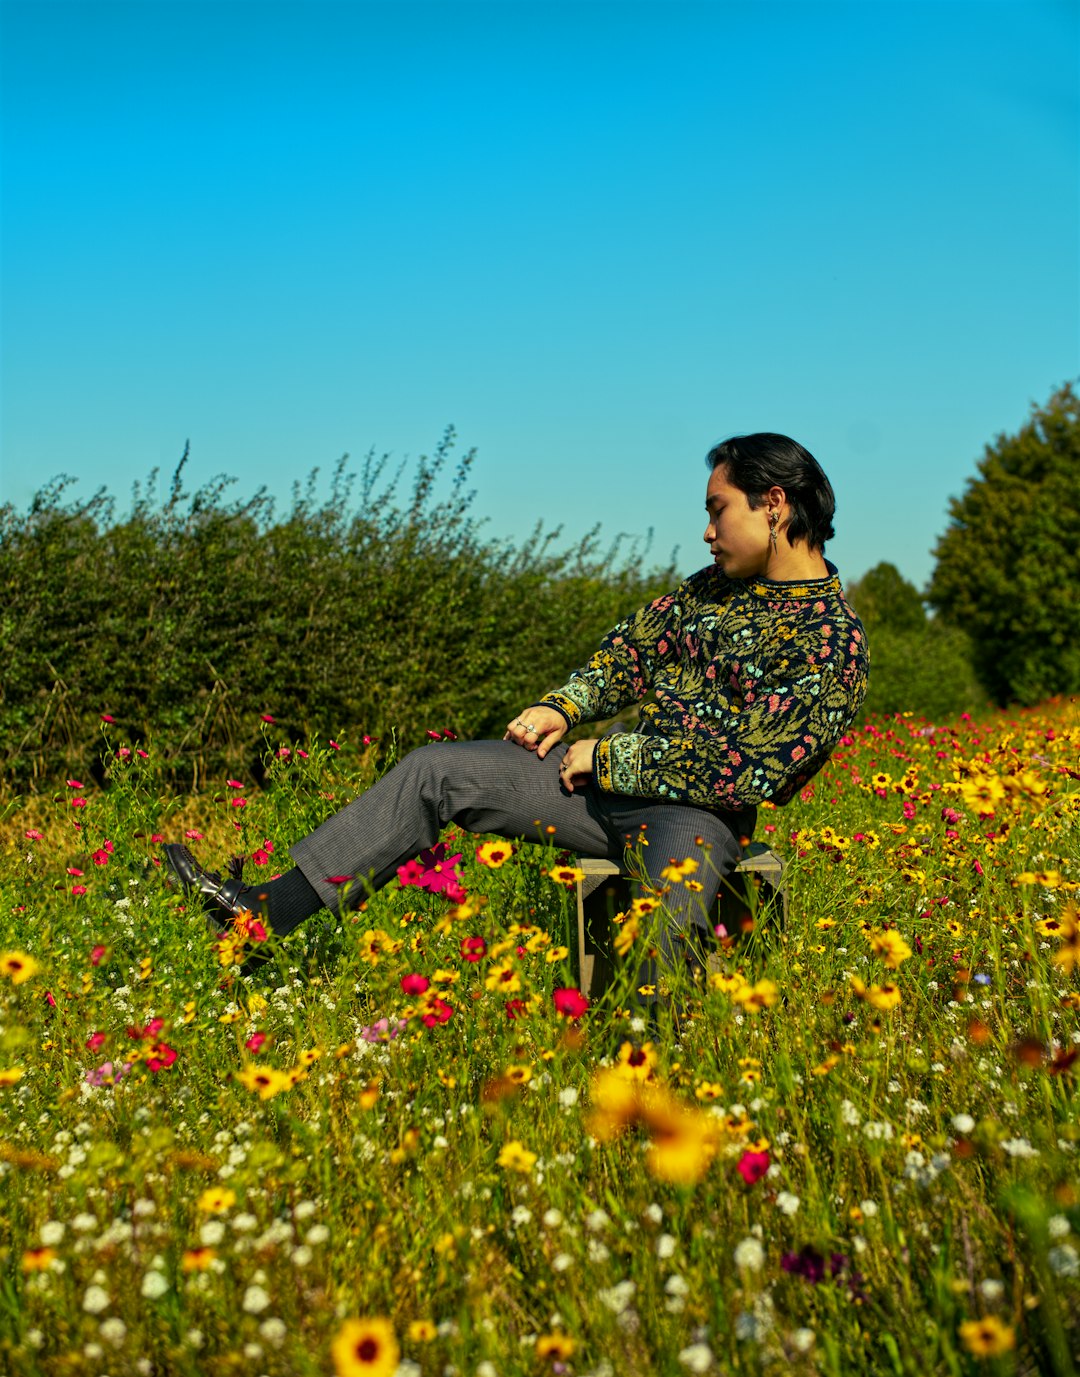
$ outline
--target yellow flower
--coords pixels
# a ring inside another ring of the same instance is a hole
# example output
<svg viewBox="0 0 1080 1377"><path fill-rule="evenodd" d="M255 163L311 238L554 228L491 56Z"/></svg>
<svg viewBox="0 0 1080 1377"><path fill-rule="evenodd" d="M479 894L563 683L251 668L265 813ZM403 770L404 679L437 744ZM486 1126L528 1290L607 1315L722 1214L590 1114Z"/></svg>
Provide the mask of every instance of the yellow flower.
<svg viewBox="0 0 1080 1377"><path fill-rule="evenodd" d="M526 1174L530 1173L537 1159L537 1154L527 1150L519 1140L510 1140L504 1145L497 1159L498 1165L506 1169Z"/></svg>
<svg viewBox="0 0 1080 1377"><path fill-rule="evenodd" d="M25 1073L24 1068L15 1066L13 1067L0 1069L0 1088L11 1086L23 1077Z"/></svg>
<svg viewBox="0 0 1080 1377"><path fill-rule="evenodd" d="M26 1272L47 1271L58 1254L52 1247L38 1247L25 1250L22 1256L22 1270Z"/></svg>
<svg viewBox="0 0 1080 1377"><path fill-rule="evenodd" d="M1005 797L1005 788L998 777L975 773L960 783L960 791L966 805L981 816L986 816L993 813L997 804Z"/></svg>
<svg viewBox="0 0 1080 1377"><path fill-rule="evenodd" d="M640 920L637 914L632 914L622 925L617 932L614 943L615 951L621 956L625 956L639 935L640 931Z"/></svg>
<svg viewBox="0 0 1080 1377"><path fill-rule="evenodd" d="M778 987L771 981L767 979L761 979L752 986L745 985L734 993L734 1000L748 1013L756 1013L765 1008L775 1005L779 997Z"/></svg>
<svg viewBox="0 0 1080 1377"><path fill-rule="evenodd" d="M331 1355L337 1377L390 1377L397 1367L400 1359L400 1350L392 1327L388 1321L380 1318L362 1320L352 1319L345 1321L331 1345Z"/></svg>
<svg viewBox="0 0 1080 1377"><path fill-rule="evenodd" d="M479 863L493 869L499 868L512 856L512 846L504 841L492 841L481 844L476 850L476 857Z"/></svg>
<svg viewBox="0 0 1080 1377"><path fill-rule="evenodd" d="M895 929L888 929L874 934L871 938L871 947L874 954L881 957L886 967L895 970L912 954L912 949Z"/></svg>
<svg viewBox="0 0 1080 1377"><path fill-rule="evenodd" d="M526 948L529 952L534 953L543 949L551 944L551 938L546 932L540 931L536 931L529 939L526 943Z"/></svg>
<svg viewBox="0 0 1080 1377"><path fill-rule="evenodd" d="M747 985L747 983L741 974L730 975L719 972L712 972L709 977L710 988L723 994L733 994Z"/></svg>
<svg viewBox="0 0 1080 1377"><path fill-rule="evenodd" d="M977 1357L999 1357L1015 1348L1015 1334L1011 1326L1005 1324L995 1316L990 1315L980 1320L967 1321L961 1324L959 1330L961 1339L968 1351Z"/></svg>
<svg viewBox="0 0 1080 1377"><path fill-rule="evenodd" d="M413 1342L429 1342L436 1337L437 1328L431 1319L418 1319L410 1323L407 1333L409 1340Z"/></svg>
<svg viewBox="0 0 1080 1377"><path fill-rule="evenodd" d="M723 1089L722 1084L705 1080L699 1083L695 1089L695 1097L703 1101L713 1101L719 1098L723 1093Z"/></svg>
<svg viewBox="0 0 1080 1377"><path fill-rule="evenodd" d="M817 920L815 925L818 930L829 930L836 926L836 920L831 917L824 917Z"/></svg>
<svg viewBox="0 0 1080 1377"><path fill-rule="evenodd" d="M201 1194L197 1203L198 1209L206 1213L217 1214L223 1213L232 1207L236 1201L236 1193L231 1189L220 1187L210 1187Z"/></svg>
<svg viewBox="0 0 1080 1377"><path fill-rule="evenodd" d="M0 954L0 975L8 978L16 985L22 984L36 975L41 968L39 963L31 956L20 951L11 950Z"/></svg>
<svg viewBox="0 0 1080 1377"><path fill-rule="evenodd" d="M693 874L699 867L699 862L689 857L680 862L672 861L661 870L661 878L672 883L678 882Z"/></svg>
<svg viewBox="0 0 1080 1377"><path fill-rule="evenodd" d="M899 989L894 985L888 984L880 986L875 984L870 986L866 993L866 999L874 1008L884 1011L888 1011L901 1004L901 997Z"/></svg>
<svg viewBox="0 0 1080 1377"><path fill-rule="evenodd" d="M565 960L569 955L569 948L564 945L554 947L546 953L545 960L548 964L554 964Z"/></svg>
<svg viewBox="0 0 1080 1377"><path fill-rule="evenodd" d="M577 1345L572 1338L558 1331L537 1338L536 1353L539 1358L561 1363L566 1362L572 1355Z"/></svg>
<svg viewBox="0 0 1080 1377"><path fill-rule="evenodd" d="M651 1078L658 1061L656 1049L651 1042L646 1042L639 1048L629 1041L624 1041L619 1048L614 1069L627 1079L643 1081Z"/></svg>
<svg viewBox="0 0 1080 1377"><path fill-rule="evenodd" d="M1060 965L1067 973L1080 963L1080 923L1076 909L1070 904L1061 915L1061 944L1051 957L1053 964Z"/></svg>
<svg viewBox="0 0 1080 1377"><path fill-rule="evenodd" d="M585 872L577 867L567 866L557 866L548 871L548 878L568 889L581 882L585 877Z"/></svg>
<svg viewBox="0 0 1080 1377"><path fill-rule="evenodd" d="M527 1065L512 1065L505 1070L504 1076L506 1080L518 1085L524 1085L531 1079L532 1075L531 1068Z"/></svg>
<svg viewBox="0 0 1080 1377"><path fill-rule="evenodd" d="M290 1088L293 1082L289 1073L279 1071L273 1068L251 1065L236 1073L237 1080L249 1090L258 1093L261 1100L268 1100L281 1092Z"/></svg>
<svg viewBox="0 0 1080 1377"><path fill-rule="evenodd" d="M518 991L521 987L521 982L513 963L512 958L491 967L485 980L485 985L488 990L511 993Z"/></svg>
<svg viewBox="0 0 1080 1377"><path fill-rule="evenodd" d="M216 1252L212 1247L201 1246L185 1251L182 1256L182 1271L187 1272L204 1271L209 1269L216 1256Z"/></svg>

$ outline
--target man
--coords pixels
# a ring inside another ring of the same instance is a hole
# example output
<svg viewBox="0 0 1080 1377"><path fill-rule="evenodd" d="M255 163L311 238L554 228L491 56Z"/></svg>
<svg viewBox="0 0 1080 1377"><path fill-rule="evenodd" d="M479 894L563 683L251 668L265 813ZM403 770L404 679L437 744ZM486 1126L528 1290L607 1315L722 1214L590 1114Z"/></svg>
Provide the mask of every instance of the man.
<svg viewBox="0 0 1080 1377"><path fill-rule="evenodd" d="M614 628L585 667L510 721L502 741L457 742L414 750L370 789L289 849L297 868L256 888L203 870L181 844L164 848L174 874L222 927L240 910L259 911L282 936L324 907L340 913L395 877L399 865L435 843L448 822L472 831L533 840L549 835L571 852L618 861L645 833L644 869L653 886L665 888L660 872L673 861L696 859L695 889L673 884L664 898L670 919L665 955L673 959L675 933L691 939L703 926L721 881L734 867L753 832L759 802L786 803L823 765L864 701L868 669L865 633L844 598L837 572L823 557L835 507L834 490L812 454L784 435L762 433L729 439L709 452L705 534L713 563ZM611 717L652 692L635 730L564 743L568 729Z"/></svg>

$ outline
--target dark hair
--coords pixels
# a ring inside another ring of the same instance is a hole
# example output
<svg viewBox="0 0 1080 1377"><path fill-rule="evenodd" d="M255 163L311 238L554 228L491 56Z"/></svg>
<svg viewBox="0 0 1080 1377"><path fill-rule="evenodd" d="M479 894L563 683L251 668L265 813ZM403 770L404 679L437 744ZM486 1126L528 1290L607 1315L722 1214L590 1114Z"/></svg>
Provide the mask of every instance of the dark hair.
<svg viewBox="0 0 1080 1377"><path fill-rule="evenodd" d="M762 505L769 487L778 486L784 489L791 512L786 531L789 544L804 538L812 549L821 549L835 534L832 521L835 510L835 495L829 480L813 455L790 437L776 433L764 432L729 438L711 449L705 460L710 469L726 466L728 481L746 494L749 506L755 510Z"/></svg>

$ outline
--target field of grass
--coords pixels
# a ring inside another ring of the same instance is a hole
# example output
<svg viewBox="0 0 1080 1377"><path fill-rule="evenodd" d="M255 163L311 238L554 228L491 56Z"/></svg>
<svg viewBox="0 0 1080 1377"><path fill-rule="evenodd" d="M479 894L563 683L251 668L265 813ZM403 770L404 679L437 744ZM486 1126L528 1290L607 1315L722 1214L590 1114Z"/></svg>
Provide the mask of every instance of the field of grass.
<svg viewBox="0 0 1080 1377"><path fill-rule="evenodd" d="M634 992L661 909L646 895L613 924L622 963L614 992L584 1011L573 995L572 876L557 841L479 851L483 838L448 836L463 891L446 896L421 864L339 924L314 919L286 941L217 946L161 875L160 842L184 836L209 865L243 853L250 875L288 866L287 846L373 778L369 749L269 746L271 787L257 794L222 779L218 794L172 798L157 784L153 757L106 739L111 775L103 791L73 779L51 799L10 799L4 812L0 904L0 1369L19 1374L573 1374L577 1377L779 1370L836 1374L1072 1373L1080 1364L1080 927L1080 710L1055 703L1039 711L933 728L911 717L876 723L845 739L827 770L787 810L762 809L758 835L786 857L791 913L720 937L708 973L663 972L661 1017L649 1021ZM693 856L673 858L670 884L694 884ZM247 977L233 963L256 947L270 959Z"/></svg>

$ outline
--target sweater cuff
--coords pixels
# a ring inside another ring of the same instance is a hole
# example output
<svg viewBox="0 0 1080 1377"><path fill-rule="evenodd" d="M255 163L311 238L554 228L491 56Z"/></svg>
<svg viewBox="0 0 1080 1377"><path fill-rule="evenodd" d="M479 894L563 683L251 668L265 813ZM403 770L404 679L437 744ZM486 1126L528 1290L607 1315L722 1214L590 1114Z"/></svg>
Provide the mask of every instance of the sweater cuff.
<svg viewBox="0 0 1080 1377"><path fill-rule="evenodd" d="M596 783L601 792L630 795L640 794L640 753L644 739L636 733L621 732L600 738L594 750L593 772Z"/></svg>
<svg viewBox="0 0 1080 1377"><path fill-rule="evenodd" d="M570 698L565 694L559 691L554 691L544 697L540 701L532 706L537 707L541 706L554 709L566 720L568 727L574 727L580 720L583 715L581 708Z"/></svg>

